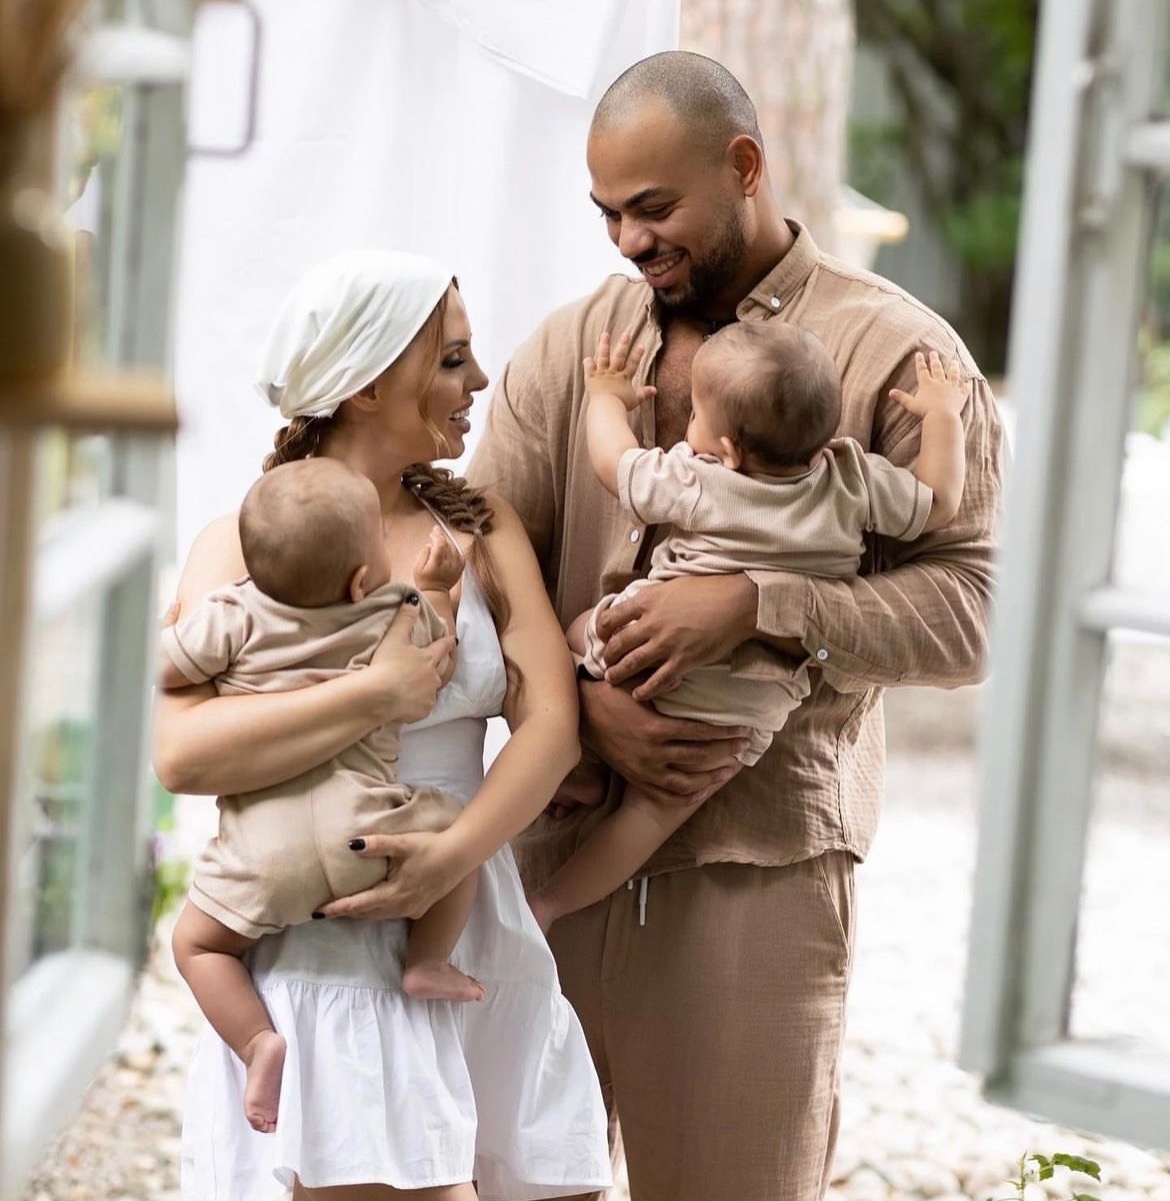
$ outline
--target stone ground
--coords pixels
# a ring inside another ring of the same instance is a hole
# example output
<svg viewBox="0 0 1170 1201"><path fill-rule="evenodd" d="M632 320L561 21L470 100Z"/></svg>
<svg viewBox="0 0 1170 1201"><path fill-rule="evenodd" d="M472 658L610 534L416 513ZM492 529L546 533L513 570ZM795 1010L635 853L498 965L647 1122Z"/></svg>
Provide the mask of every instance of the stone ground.
<svg viewBox="0 0 1170 1201"><path fill-rule="evenodd" d="M844 1068L845 1109L830 1201L982 1201L1014 1195L1005 1185L1025 1151L1081 1153L1102 1163L1104 1184L1077 1180L1077 1190L1110 1201L1170 1201L1170 1152L1149 1153L1120 1142L1056 1128L983 1102L976 1081L954 1065L975 849L975 770L970 738L977 691L943 694L905 690L890 700L890 766L887 809L873 854L859 873L860 926ZM1122 679L1151 679L1140 703L1110 710L1106 760L1112 767L1103 787L1088 866L1073 1022L1079 1034L1129 1033L1170 1048L1170 1019L1164 1013L1164 985L1170 978L1170 906L1153 904L1170 845L1170 674L1140 649L1131 652ZM179 1120L184 1072L197 1026L193 1006L165 954L156 950L146 970L120 1051L89 1092L83 1111L47 1156L21 1201L172 1201L178 1197ZM1070 1197L1068 1186L1028 1197Z"/></svg>

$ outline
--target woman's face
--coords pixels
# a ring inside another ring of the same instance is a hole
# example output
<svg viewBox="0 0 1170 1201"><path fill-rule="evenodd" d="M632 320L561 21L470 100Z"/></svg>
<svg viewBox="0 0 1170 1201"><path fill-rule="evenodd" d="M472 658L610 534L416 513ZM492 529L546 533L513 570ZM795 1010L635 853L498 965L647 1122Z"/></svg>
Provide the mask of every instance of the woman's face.
<svg viewBox="0 0 1170 1201"><path fill-rule="evenodd" d="M457 287L450 285L441 321L441 342L437 341L435 317L429 320L400 358L375 381L375 396L382 431L408 462L419 462L458 457L464 450L464 441L470 429L468 415L474 393L484 388L488 381L471 351L471 332L466 310ZM435 430L443 441L436 445Z"/></svg>

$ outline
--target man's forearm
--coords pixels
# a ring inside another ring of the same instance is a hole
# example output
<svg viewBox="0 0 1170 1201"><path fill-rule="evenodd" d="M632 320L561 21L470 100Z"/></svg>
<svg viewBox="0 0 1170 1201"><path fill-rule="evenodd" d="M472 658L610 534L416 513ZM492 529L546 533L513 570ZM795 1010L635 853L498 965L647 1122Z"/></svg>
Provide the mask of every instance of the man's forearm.
<svg viewBox="0 0 1170 1201"><path fill-rule="evenodd" d="M831 580L788 573L751 573L759 589L757 637L790 653L794 640L836 690L849 693L875 686L911 684L953 687L977 681L984 671L993 577L989 552L982 559L965 554L960 561L948 562L944 556L921 560L892 570L850 580Z"/></svg>

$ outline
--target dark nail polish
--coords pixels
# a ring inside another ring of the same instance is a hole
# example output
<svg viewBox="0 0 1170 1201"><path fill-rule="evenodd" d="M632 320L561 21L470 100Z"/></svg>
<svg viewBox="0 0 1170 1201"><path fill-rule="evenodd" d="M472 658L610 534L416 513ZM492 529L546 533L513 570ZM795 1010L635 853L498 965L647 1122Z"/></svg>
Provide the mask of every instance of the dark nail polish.
<svg viewBox="0 0 1170 1201"><path fill-rule="evenodd" d="M327 916L321 912L313 912L311 916L313 920L324 920Z"/></svg>
<svg viewBox="0 0 1170 1201"><path fill-rule="evenodd" d="M366 842L364 838L355 838L348 841L347 845L350 850L357 851L365 850Z"/></svg>

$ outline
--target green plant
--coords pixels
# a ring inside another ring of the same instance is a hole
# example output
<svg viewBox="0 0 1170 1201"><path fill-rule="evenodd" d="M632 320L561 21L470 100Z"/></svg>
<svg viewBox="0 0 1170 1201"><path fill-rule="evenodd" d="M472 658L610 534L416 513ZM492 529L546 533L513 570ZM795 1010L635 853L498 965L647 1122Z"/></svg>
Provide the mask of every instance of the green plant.
<svg viewBox="0 0 1170 1201"><path fill-rule="evenodd" d="M190 866L186 861L176 860L162 860L156 864L154 871L154 884L151 914L151 925L156 924L159 919L179 904L187 892L190 872Z"/></svg>
<svg viewBox="0 0 1170 1201"><path fill-rule="evenodd" d="M1022 1201L1028 1184L1039 1183L1052 1179L1058 1168L1063 1168L1073 1175L1087 1176L1099 1183L1101 1179L1101 1170L1099 1164L1087 1158L1058 1152L1049 1157L1034 1153L1027 1153L1019 1160L1017 1176L1010 1182L1015 1191L1010 1198L989 1198L988 1201ZM1080 1192L1070 1193L1070 1201L1100 1201L1093 1195Z"/></svg>
<svg viewBox="0 0 1170 1201"><path fill-rule="evenodd" d="M893 98L893 120L880 125L857 121L851 134L850 178L863 192L871 179L880 186L892 152L916 184L925 207L962 270L959 307L953 321L987 371L1004 369L1038 4L1038 0L866 0L855 7L859 37L882 54Z"/></svg>

